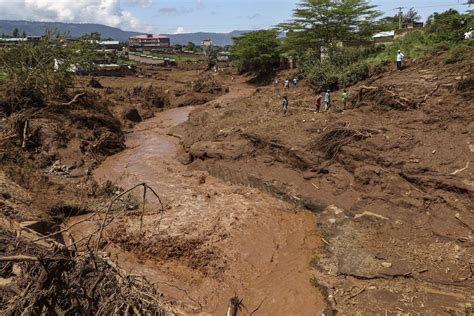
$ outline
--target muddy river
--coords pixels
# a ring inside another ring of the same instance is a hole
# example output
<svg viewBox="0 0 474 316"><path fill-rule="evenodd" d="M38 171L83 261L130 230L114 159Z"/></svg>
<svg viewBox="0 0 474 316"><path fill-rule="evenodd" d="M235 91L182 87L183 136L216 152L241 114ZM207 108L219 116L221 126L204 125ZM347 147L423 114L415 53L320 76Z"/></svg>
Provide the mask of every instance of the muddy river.
<svg viewBox="0 0 474 316"><path fill-rule="evenodd" d="M107 159L95 172L95 176L100 182L112 180L125 189L144 181L157 191L165 204L164 215L159 214L157 201L150 197L147 203L148 215L144 217L142 234L139 233L140 220L138 215L124 215L110 226L105 235L109 243L106 249L122 268L132 274L142 276L155 285L167 300L172 301L180 312L191 315L225 315L230 297L237 296L244 301L240 315L294 315L320 315L324 308L324 303L321 295L311 282L312 274L310 262L317 254L320 241L315 229L316 217L312 214L294 207L255 189L231 184L210 176L206 172L190 170L175 160L180 139L168 135L169 129L187 119L192 107L167 110L158 114L153 118L138 124L133 133L128 134L126 150ZM95 224L91 221L76 226L74 234L84 234Z"/></svg>

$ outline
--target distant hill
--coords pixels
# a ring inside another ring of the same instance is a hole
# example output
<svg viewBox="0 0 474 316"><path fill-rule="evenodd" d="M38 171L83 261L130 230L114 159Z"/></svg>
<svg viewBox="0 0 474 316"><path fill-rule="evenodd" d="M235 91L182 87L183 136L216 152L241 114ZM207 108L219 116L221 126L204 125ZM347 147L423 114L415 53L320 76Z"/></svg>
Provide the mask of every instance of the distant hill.
<svg viewBox="0 0 474 316"><path fill-rule="evenodd" d="M55 29L62 33L68 33L72 37L79 37L82 35L97 32L101 33L103 38L112 38L116 40L125 41L131 36L137 35L140 33L123 31L117 28L107 26L98 24L89 24L49 22L10 21L6 20L0 20L0 33L11 35L13 30L16 28L22 33L23 31L30 35L36 36L43 35L46 29Z"/></svg>
<svg viewBox="0 0 474 316"><path fill-rule="evenodd" d="M103 39L110 38L121 41L126 41L131 36L137 35L142 33L128 31L124 31L120 29L99 24L77 23L42 22L18 21L0 20L0 34L4 34L11 35L15 27L22 33L23 31L29 35L38 36L43 34L45 29L55 29L62 33L67 33L72 37L79 37L82 35L97 32L101 33ZM162 34L170 37L172 45L177 44L186 44L190 42L198 44L205 38L210 38L216 45L223 46L232 44L232 37L238 36L249 31L234 31L229 33L210 33L204 32L177 34Z"/></svg>

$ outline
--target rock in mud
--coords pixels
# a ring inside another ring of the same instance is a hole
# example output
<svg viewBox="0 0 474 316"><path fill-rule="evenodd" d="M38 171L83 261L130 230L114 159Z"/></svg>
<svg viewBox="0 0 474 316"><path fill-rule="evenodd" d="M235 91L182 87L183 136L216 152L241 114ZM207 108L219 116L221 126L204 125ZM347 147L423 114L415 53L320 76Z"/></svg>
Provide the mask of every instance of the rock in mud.
<svg viewBox="0 0 474 316"><path fill-rule="evenodd" d="M253 150L253 146L249 141L245 140L239 140L235 141L225 141L221 142L201 141L196 143L192 145L190 149L190 153L193 158L199 158L204 159L208 158L227 159L237 159L241 157L251 153Z"/></svg>
<svg viewBox="0 0 474 316"><path fill-rule="evenodd" d="M193 162L193 158L190 153L184 152L178 155L176 159L177 159L177 161L184 165L187 165Z"/></svg>
<svg viewBox="0 0 474 316"><path fill-rule="evenodd" d="M392 263L388 262L382 262L381 265L386 268L390 268L392 265Z"/></svg>
<svg viewBox="0 0 474 316"><path fill-rule="evenodd" d="M139 113L137 109L131 109L127 111L124 116L125 118L133 122L139 122L143 121L143 119Z"/></svg>

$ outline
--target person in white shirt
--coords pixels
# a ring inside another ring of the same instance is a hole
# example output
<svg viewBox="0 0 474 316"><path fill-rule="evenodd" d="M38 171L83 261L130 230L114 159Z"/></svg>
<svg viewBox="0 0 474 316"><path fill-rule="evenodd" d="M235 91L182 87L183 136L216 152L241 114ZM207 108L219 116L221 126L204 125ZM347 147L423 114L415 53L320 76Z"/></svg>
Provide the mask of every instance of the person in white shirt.
<svg viewBox="0 0 474 316"><path fill-rule="evenodd" d="M472 29L471 28L468 32L464 33L464 39L467 39L465 40L469 39L474 38L474 30Z"/></svg>
<svg viewBox="0 0 474 316"><path fill-rule="evenodd" d="M398 50L396 58L397 69L400 70L402 70L402 63L405 57L403 53L399 50Z"/></svg>

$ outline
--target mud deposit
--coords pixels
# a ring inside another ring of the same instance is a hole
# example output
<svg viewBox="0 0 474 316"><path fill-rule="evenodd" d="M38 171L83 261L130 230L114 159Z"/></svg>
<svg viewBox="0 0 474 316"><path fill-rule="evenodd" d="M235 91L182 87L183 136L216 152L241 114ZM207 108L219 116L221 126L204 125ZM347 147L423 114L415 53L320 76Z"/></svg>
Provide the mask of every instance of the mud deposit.
<svg viewBox="0 0 474 316"><path fill-rule="evenodd" d="M320 239L316 231L316 216L306 211L297 210L292 206L256 189L230 184L210 176L205 172L189 170L175 160L179 142L179 135L167 135L171 127L186 121L192 107L169 110L158 114L153 118L137 125L133 133L129 134L126 141L128 149L107 159L94 173L98 181L113 180L125 189L143 181L158 191L165 205L165 212L160 214L157 200L148 199L147 212L144 218L142 234L140 234L140 215L132 211L121 217L107 229L105 236L107 241L106 249L122 268L134 275L141 275L156 286L163 294L165 299L173 302L178 309L186 314L213 315L225 315L230 297L237 296L243 300L242 316L256 311L253 315L320 315L325 307L321 294L311 282L313 272L310 264L320 245ZM77 237L95 229L97 222L93 219L75 227L73 235Z"/></svg>
<svg viewBox="0 0 474 316"><path fill-rule="evenodd" d="M191 169L203 170L228 181L257 188L295 205L309 209L318 215L318 228L325 241L324 248L312 262L317 269L316 282L324 290L331 310L342 315L471 315L474 304L473 197L474 190L473 131L474 104L472 80L472 57L453 64L445 64L446 52L441 51L422 59L411 61L403 71L395 71L392 65L367 80L349 88L350 102L345 107L340 101L340 91L333 91L334 108L327 112L316 112L314 106L315 93L304 81L286 91L280 86L270 85L254 88L250 95L232 100L216 100L215 104L192 112L188 121L172 131L183 136L182 145L189 157ZM281 96L288 95L290 115L281 114ZM293 78L294 72L279 73L279 79ZM238 87L230 84L230 95L235 94Z"/></svg>

